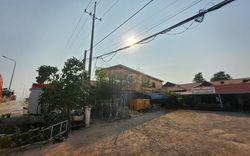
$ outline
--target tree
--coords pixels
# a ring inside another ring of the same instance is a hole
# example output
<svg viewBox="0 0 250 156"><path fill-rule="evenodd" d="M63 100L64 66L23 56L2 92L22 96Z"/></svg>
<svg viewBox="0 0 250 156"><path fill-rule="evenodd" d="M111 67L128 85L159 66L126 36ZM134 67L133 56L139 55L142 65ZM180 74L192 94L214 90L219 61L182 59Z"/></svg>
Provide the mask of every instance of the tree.
<svg viewBox="0 0 250 156"><path fill-rule="evenodd" d="M75 109L81 109L84 107L87 90L83 84L82 81L82 73L84 72L82 66L82 62L77 59L73 57L67 60L62 70L62 74L57 76L57 78L52 81L49 81L48 86L49 87L45 88L43 93L41 96L39 104L42 106L42 113L46 114L56 110L57 111L61 112L69 117L71 111Z"/></svg>
<svg viewBox="0 0 250 156"><path fill-rule="evenodd" d="M58 73L57 75L58 70L57 67L50 66L44 65L40 66L36 71L38 72L38 76L36 78L37 83L41 84L45 83L49 83L54 80L58 78Z"/></svg>
<svg viewBox="0 0 250 156"><path fill-rule="evenodd" d="M210 80L210 81L214 81L227 80L232 79L232 78L229 74L225 74L225 72L224 71L220 71L214 74L214 75Z"/></svg>
<svg viewBox="0 0 250 156"><path fill-rule="evenodd" d="M60 80L63 84L63 90L61 91L62 95L63 102L66 113L68 113L72 110L75 109L79 109L83 108L86 96L85 96L87 92L85 87L86 87L82 82L82 75L84 71L83 70L83 66L82 62L77 59L73 57L73 58L68 59L65 63L63 70L62 68L62 73L61 80Z"/></svg>
<svg viewBox="0 0 250 156"><path fill-rule="evenodd" d="M200 83L205 81L205 79L203 77L202 72L198 72L200 73L195 74L195 76L193 80L193 82Z"/></svg>
<svg viewBox="0 0 250 156"><path fill-rule="evenodd" d="M97 100L101 100L110 99L114 98L118 93L119 95L119 91L117 90L119 87L117 80L114 75L108 72L107 70L101 68L96 70L96 86L92 88L92 96Z"/></svg>

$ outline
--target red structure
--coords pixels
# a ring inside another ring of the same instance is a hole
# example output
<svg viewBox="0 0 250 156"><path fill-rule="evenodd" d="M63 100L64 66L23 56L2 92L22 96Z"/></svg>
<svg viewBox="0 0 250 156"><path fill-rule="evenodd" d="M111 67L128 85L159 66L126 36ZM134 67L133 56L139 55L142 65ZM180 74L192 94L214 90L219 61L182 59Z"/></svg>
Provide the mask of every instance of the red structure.
<svg viewBox="0 0 250 156"><path fill-rule="evenodd" d="M225 94L235 94L246 93L250 93L250 83L246 83L242 82L242 83L233 84L219 85L215 85L215 87L216 93Z"/></svg>
<svg viewBox="0 0 250 156"><path fill-rule="evenodd" d="M41 84L33 83L32 86L32 88L44 88L48 87L48 84Z"/></svg>
<svg viewBox="0 0 250 156"><path fill-rule="evenodd" d="M0 104L2 101L2 92L3 80L1 74L0 75Z"/></svg>

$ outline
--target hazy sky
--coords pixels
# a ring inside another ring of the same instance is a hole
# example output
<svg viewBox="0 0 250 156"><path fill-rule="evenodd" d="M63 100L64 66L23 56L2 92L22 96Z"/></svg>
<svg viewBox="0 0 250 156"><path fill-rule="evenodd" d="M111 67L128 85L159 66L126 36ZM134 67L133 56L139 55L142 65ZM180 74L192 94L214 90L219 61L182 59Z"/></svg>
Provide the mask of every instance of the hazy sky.
<svg viewBox="0 0 250 156"><path fill-rule="evenodd" d="M160 35L151 42L134 47L117 54L110 62L106 63L101 60L97 60L96 67L106 67L117 64L122 64L134 68L163 80L178 83L191 82L194 76L197 72L203 72L204 77L209 80L215 72L222 70L230 74L233 78L246 77L250 77L250 51L250 10L249 12L250 1L244 0L236 0L236 1L214 12L208 14L200 25L194 23L189 30L182 34L178 35ZM66 59L73 56L80 58L84 50L89 48L91 25L91 21L87 14L84 14L71 40L70 37L81 15L89 2L89 0L0 0L0 54L5 55L17 61L17 67L12 86L19 97L23 97L28 94L28 90L35 81L36 74L36 69L41 65L53 65L61 68ZM203 8L207 8L221 1L222 0L204 0L170 20L169 18L184 8L198 1L199 0L154 0L153 2L115 33L108 38L103 42L94 48L94 56L118 48L127 44L126 40L130 38L140 39L174 24L196 13ZM102 22L96 21L95 38L96 43L150 0L119 0L110 11L103 15L117 0L101 0L97 7L97 16L102 18ZM1 57L0 62L0 72L3 76L4 80L4 87L8 87L13 66L13 63ZM177 33L184 30L191 24L189 23L175 30L170 33ZM88 9L90 12L93 8L92 2ZM145 31L159 24L161 24L147 32Z"/></svg>

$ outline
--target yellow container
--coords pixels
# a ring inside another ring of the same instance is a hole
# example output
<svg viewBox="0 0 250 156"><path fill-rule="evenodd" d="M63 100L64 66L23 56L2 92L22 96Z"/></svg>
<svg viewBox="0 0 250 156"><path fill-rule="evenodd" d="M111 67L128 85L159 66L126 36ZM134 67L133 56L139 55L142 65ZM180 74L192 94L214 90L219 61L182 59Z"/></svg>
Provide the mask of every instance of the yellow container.
<svg viewBox="0 0 250 156"><path fill-rule="evenodd" d="M133 100L132 101L132 109L137 110L141 110L146 109L150 107L150 100L148 99L135 99Z"/></svg>

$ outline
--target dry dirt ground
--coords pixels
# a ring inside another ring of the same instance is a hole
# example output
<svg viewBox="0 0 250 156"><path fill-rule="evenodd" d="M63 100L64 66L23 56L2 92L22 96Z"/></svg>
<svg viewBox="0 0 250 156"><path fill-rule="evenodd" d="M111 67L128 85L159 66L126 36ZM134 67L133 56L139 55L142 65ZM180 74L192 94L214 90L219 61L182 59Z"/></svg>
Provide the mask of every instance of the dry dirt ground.
<svg viewBox="0 0 250 156"><path fill-rule="evenodd" d="M179 155L197 155L204 156L208 155L229 156L242 156L240 155L246 156L250 155L250 118L249 114L225 112L199 111L185 110L179 110L177 111L172 111L154 119L141 124L134 122L137 126L131 128L123 131L123 121L119 123L110 123L110 125L97 126L98 130L94 127L84 130L74 132L72 136L69 139L62 143L49 145L40 149L34 149L25 151L15 155L39 155L54 156L58 155L62 156L77 155L113 155L115 156L120 155L124 156L131 155L149 156L154 155L168 155L172 156ZM103 134L104 132L107 133L104 139ZM100 134L101 139L97 139ZM89 140L90 142L86 141L86 145L84 140Z"/></svg>
<svg viewBox="0 0 250 156"><path fill-rule="evenodd" d="M4 114L11 113L11 116L21 116L23 113L24 102L20 101L8 101L10 102L0 103L0 114Z"/></svg>

